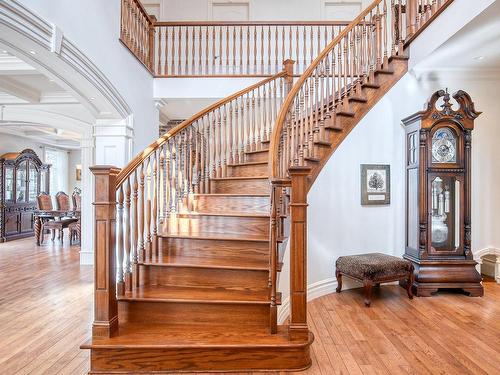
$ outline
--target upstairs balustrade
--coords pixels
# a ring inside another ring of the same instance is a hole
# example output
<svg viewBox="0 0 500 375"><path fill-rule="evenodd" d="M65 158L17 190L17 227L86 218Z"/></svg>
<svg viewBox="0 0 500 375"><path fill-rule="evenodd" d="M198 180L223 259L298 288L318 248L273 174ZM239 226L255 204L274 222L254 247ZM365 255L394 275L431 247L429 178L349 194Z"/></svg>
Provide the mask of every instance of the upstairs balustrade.
<svg viewBox="0 0 500 375"><path fill-rule="evenodd" d="M121 28L120 39L155 77L249 76L270 76L280 71L282 62L287 59L295 60L295 75L300 76L322 50L348 25L350 21L331 21L267 22L263 21L243 22L157 22L154 16L149 16L139 0L122 0ZM426 22L439 7L443 0L394 0L393 8L398 19L396 29L402 31L399 39L404 40L404 36L414 36L422 23Z"/></svg>

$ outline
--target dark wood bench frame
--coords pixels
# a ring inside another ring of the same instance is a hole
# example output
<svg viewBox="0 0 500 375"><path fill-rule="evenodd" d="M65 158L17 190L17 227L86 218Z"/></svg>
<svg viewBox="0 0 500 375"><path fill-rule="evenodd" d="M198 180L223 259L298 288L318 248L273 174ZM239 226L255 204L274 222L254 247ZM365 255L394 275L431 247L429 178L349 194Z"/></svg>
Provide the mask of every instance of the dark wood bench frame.
<svg viewBox="0 0 500 375"><path fill-rule="evenodd" d="M412 288L414 280L414 267L412 263L409 271L406 275L402 276L401 275L382 277L384 278L363 279L350 275L347 273L336 270L337 285L336 292L340 294L342 287L342 276L346 276L352 279L363 283L365 295L365 299L364 302L367 307L370 307L371 303L372 292L373 286L380 286L380 283L392 282L397 281L405 281L406 287L407 292L409 299L413 299L413 295Z"/></svg>

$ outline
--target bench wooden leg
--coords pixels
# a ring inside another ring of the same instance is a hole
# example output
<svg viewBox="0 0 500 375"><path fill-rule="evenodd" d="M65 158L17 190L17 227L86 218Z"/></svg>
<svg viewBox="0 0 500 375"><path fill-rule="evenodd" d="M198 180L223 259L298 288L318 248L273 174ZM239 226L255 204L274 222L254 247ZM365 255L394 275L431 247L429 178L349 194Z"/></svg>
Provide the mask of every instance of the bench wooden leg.
<svg viewBox="0 0 500 375"><path fill-rule="evenodd" d="M373 282L370 280L364 280L365 301L364 300L366 307L370 307L371 303L371 301Z"/></svg>
<svg viewBox="0 0 500 375"><path fill-rule="evenodd" d="M336 271L337 286L336 291L338 293L340 293L342 288L342 274L337 269Z"/></svg>
<svg viewBox="0 0 500 375"><path fill-rule="evenodd" d="M413 299L413 291L412 293L414 278L414 266L412 265L410 270L409 273L407 284L407 292L409 299Z"/></svg>

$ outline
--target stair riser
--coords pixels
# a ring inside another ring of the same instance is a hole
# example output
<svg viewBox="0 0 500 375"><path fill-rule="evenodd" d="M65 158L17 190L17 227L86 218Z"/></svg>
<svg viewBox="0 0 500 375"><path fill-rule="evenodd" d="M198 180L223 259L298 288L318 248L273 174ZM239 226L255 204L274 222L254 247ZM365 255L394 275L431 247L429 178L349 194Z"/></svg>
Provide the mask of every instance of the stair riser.
<svg viewBox="0 0 500 375"><path fill-rule="evenodd" d="M248 235L268 237L270 224L269 217L253 217L219 216L190 216L186 215L185 217L180 217L176 220L172 220L169 228L171 232L175 231L185 233L195 233L201 229L206 233L222 233L235 236Z"/></svg>
<svg viewBox="0 0 500 375"><path fill-rule="evenodd" d="M232 166L228 167L228 177L241 177L264 176L268 176L268 164L258 164L256 165L244 165Z"/></svg>
<svg viewBox="0 0 500 375"><path fill-rule="evenodd" d="M210 184L211 188L211 193L241 194L270 194L270 185L268 179L242 179L240 180L211 180Z"/></svg>
<svg viewBox="0 0 500 375"><path fill-rule="evenodd" d="M269 244L265 242L239 241L215 240L202 240L178 238L160 238L160 250L164 255L177 256L212 258L231 258L235 259L239 258L261 260L267 260L269 252Z"/></svg>
<svg viewBox="0 0 500 375"><path fill-rule="evenodd" d="M191 372L198 371L228 371L291 370L300 371L311 366L309 347L279 347L243 348L239 347L231 348L175 348L153 349L149 348L91 349L91 359L92 367L89 374L109 374L105 371L109 371L115 374L141 374L154 372L158 373L172 371Z"/></svg>
<svg viewBox="0 0 500 375"><path fill-rule="evenodd" d="M269 152L267 151L263 152L261 152L249 153L245 154L245 162L261 162L268 161L269 157Z"/></svg>
<svg viewBox="0 0 500 375"><path fill-rule="evenodd" d="M210 213L239 212L237 213L268 213L270 209L269 201L269 197L265 196L263 197L227 196L205 195L203 196L198 196L192 199L190 207L194 211Z"/></svg>
<svg viewBox="0 0 500 375"><path fill-rule="evenodd" d="M199 303L159 302L133 301L119 301L119 317L121 323L143 323L146 321L157 324L212 324L232 326L251 326L257 328L266 328L269 324L269 305L263 304L233 304Z"/></svg>
<svg viewBox="0 0 500 375"><path fill-rule="evenodd" d="M262 290L267 288L269 271L259 270L243 270L192 267L174 266L153 266L145 265L140 267L141 282L150 285L194 286L230 288L234 288L252 290Z"/></svg>

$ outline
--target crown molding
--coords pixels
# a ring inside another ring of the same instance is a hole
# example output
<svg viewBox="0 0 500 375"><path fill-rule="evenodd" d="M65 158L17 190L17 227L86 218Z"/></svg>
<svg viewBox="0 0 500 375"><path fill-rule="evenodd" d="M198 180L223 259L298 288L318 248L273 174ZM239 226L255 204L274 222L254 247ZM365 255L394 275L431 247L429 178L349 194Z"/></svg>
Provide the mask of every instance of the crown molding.
<svg viewBox="0 0 500 375"><path fill-rule="evenodd" d="M6 0L0 2L0 26L4 27L27 39L37 55L28 55L24 49L16 46L12 41L6 40L5 32L0 40L8 49L14 51L15 55L24 57L29 61L33 61L52 76L56 77L74 92L79 100L93 113L96 118L103 117L113 117L113 114L103 108L98 108L95 102L90 101L87 95L72 82L70 82L71 76L77 75L85 80L96 92L96 98L99 94L106 102L108 107L112 107L120 117L125 118L131 114L132 110L114 86L92 61L70 41L65 37L63 31L55 25L40 17L16 0ZM59 57L59 61L65 64L68 70L75 73L64 76L58 70L45 64L42 60L36 57L46 53Z"/></svg>

